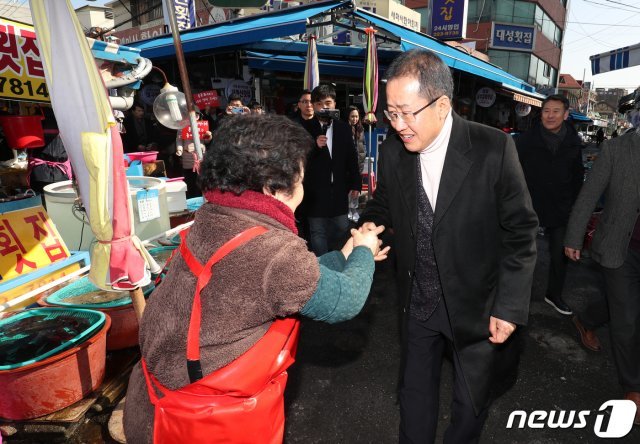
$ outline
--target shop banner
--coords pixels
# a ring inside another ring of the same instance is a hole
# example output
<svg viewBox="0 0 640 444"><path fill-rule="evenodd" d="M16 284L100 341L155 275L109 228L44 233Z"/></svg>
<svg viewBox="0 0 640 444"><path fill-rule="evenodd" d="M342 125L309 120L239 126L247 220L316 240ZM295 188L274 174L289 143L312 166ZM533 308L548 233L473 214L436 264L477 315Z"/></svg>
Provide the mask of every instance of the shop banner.
<svg viewBox="0 0 640 444"><path fill-rule="evenodd" d="M55 262L68 258L70 254L65 244L48 215L42 206L37 206L0 214L0 281L5 281L25 274L47 266Z"/></svg>
<svg viewBox="0 0 640 444"><path fill-rule="evenodd" d="M492 88L488 87L482 87L477 91L476 98L476 104L481 107L486 108L491 107L495 103L496 99L496 92Z"/></svg>
<svg viewBox="0 0 640 444"><path fill-rule="evenodd" d="M196 27L196 21L195 0L163 0L163 14L165 18L165 23L170 29L170 24L168 20L169 15L166 8L173 8L175 12L176 22L180 31Z"/></svg>
<svg viewBox="0 0 640 444"><path fill-rule="evenodd" d="M532 25L517 25L492 22L492 35L490 47L496 49L506 49L514 51L519 51L532 52L535 45L535 27Z"/></svg>
<svg viewBox="0 0 640 444"><path fill-rule="evenodd" d="M444 40L451 39L455 40L460 39L464 39L466 36L467 10L468 10L467 4L468 0L433 0L433 11L431 23L431 36Z"/></svg>
<svg viewBox="0 0 640 444"><path fill-rule="evenodd" d="M41 102L50 102L40 56L40 52L36 42L36 35L33 27L1 18L0 19L0 98L7 99Z"/></svg>

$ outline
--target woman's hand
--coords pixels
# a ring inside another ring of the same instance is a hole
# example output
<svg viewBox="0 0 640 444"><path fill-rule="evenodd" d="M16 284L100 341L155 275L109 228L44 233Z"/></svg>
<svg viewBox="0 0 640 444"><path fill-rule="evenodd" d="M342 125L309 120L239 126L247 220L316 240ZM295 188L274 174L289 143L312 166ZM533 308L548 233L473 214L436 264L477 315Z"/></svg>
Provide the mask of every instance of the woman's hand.
<svg viewBox="0 0 640 444"><path fill-rule="evenodd" d="M360 230L352 229L351 231L354 248L358 246L365 246L371 250L375 261L380 261L385 260L390 249L388 246L382 249L381 250L382 242L377 236L384 231L385 227L381 225L369 230L361 228Z"/></svg>

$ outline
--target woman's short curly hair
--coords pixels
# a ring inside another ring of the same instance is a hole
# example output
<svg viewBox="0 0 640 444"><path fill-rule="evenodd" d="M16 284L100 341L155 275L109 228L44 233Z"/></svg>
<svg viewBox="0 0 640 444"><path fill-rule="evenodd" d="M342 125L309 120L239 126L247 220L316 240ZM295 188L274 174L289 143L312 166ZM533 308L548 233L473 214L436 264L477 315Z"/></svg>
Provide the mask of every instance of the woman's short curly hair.
<svg viewBox="0 0 640 444"><path fill-rule="evenodd" d="M279 191L291 193L297 180L300 176L313 142L307 131L298 124L283 116L275 115L243 115L225 118L219 127L214 131L212 140L203 159L199 181L202 191L216 190L229 191L240 194L246 190L262 192L264 186L272 193Z"/></svg>

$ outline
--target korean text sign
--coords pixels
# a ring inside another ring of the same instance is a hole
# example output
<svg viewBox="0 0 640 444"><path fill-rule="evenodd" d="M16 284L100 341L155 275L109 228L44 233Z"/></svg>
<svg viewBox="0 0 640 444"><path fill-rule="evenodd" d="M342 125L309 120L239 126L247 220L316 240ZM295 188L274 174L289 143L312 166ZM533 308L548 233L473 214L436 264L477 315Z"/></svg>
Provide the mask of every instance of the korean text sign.
<svg viewBox="0 0 640 444"><path fill-rule="evenodd" d="M50 102L49 96L45 82L44 72L40 57L39 49L36 43L36 36L33 27L4 19L0 19L0 98L29 101Z"/></svg>
<svg viewBox="0 0 640 444"><path fill-rule="evenodd" d="M466 35L467 11L467 0L433 0L433 10L431 24L431 34L433 37L445 40L448 39L463 39Z"/></svg>
<svg viewBox="0 0 640 444"><path fill-rule="evenodd" d="M529 52L533 51L535 44L535 27L527 25L520 25L497 23L495 21L492 25L492 29L491 48L504 49Z"/></svg>
<svg viewBox="0 0 640 444"><path fill-rule="evenodd" d="M42 206L37 206L0 214L0 281L11 279L33 271L69 257L70 253L49 217Z"/></svg>

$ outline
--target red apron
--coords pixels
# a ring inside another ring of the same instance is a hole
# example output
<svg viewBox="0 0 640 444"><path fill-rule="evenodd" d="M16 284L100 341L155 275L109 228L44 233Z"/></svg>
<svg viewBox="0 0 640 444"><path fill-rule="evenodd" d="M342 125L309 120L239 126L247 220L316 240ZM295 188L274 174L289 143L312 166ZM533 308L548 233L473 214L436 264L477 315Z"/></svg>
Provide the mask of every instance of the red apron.
<svg viewBox="0 0 640 444"><path fill-rule="evenodd" d="M238 235L221 247L204 266L188 251L183 233L180 251L190 269L198 278L188 331L186 357L191 384L176 390L168 390L149 372L143 358L142 368L155 414L153 435L155 444L166 443L282 443L284 426L284 392L287 379L286 369L294 362L299 330L299 321L293 318L276 320L262 338L246 352L229 364L204 377L200 365L199 337L201 317L200 294L211 278L213 265L236 248L268 230L262 227L254 227Z"/></svg>

